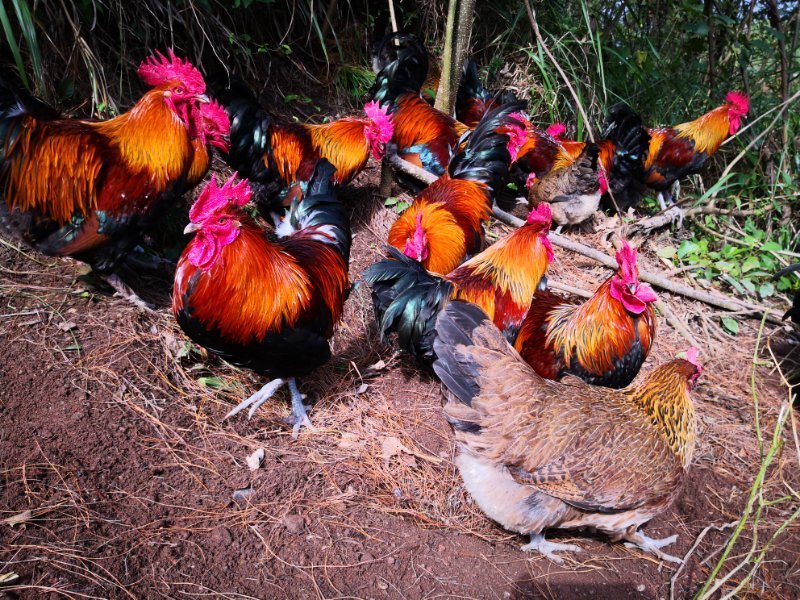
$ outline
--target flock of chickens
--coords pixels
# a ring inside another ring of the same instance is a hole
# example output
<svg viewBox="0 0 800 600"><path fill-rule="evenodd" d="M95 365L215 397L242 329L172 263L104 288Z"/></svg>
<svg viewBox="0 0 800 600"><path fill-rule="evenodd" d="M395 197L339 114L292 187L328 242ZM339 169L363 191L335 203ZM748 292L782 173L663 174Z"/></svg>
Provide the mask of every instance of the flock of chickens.
<svg viewBox="0 0 800 600"><path fill-rule="evenodd" d="M655 293L638 279L636 250L623 241L617 253L618 270L582 305L549 292L545 275L553 254L548 237L552 222L574 225L593 213L605 197L621 211L637 204L645 186L666 193L675 180L697 170L726 137L736 132L748 107L746 96L730 92L725 103L690 124L648 130L628 106L614 106L597 144L567 140L562 125L539 130L525 114L525 104L506 94L493 97L481 84L471 60L464 67L455 118L436 110L419 94L428 71L428 53L414 36L393 33L382 44L383 60L363 115L316 125L281 122L269 115L245 83L226 76L211 80L216 101L207 98L205 77L187 60L157 53L140 64L138 75L150 89L127 113L103 122L66 118L41 101L0 81L0 221L5 229L46 254L82 259L130 299L140 302L114 272L122 265L147 266L139 243L175 202L205 178L215 148L237 173L223 182L213 175L191 208L186 233L195 233L176 265L172 302L174 316L188 337L228 362L252 369L271 381L228 413L249 409L250 416L285 383L291 393L293 434L312 426L296 380L330 360L329 341L351 287L348 272L351 236L347 211L337 197L337 188L353 180L372 156L379 161L388 150L437 176L391 227L386 257L365 270L380 331L435 372L449 391L444 409L459 446L457 463L468 490L487 515L510 530L530 536L529 548L560 562L555 552L579 548L545 541L543 531L550 528L592 528L670 560L659 548L675 539L652 540L638 528L669 505L678 493L692 458L696 425L690 392L701 370L695 347L631 385L650 350L656 332ZM487 247L484 232L492 207L511 183L530 189L531 206L524 225ZM267 227L243 208L251 202L275 227Z"/></svg>

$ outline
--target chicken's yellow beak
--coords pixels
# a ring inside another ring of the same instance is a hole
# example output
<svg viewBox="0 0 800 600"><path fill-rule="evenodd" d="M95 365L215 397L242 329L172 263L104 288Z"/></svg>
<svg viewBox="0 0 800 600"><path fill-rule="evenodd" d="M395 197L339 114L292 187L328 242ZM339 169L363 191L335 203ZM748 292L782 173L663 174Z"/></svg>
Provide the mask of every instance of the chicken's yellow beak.
<svg viewBox="0 0 800 600"><path fill-rule="evenodd" d="M210 99L207 95L203 94L202 95L198 95L196 96L196 100L201 103L210 103Z"/></svg>
<svg viewBox="0 0 800 600"><path fill-rule="evenodd" d="M199 230L201 227L199 224L190 222L185 228L183 232L185 236L186 235L193 233Z"/></svg>

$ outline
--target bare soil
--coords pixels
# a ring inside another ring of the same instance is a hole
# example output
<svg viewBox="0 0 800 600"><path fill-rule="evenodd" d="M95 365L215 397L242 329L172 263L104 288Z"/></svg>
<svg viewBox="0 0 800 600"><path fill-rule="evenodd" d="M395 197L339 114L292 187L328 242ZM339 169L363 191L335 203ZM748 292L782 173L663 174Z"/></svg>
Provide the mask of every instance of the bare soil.
<svg viewBox="0 0 800 600"><path fill-rule="evenodd" d="M678 503L644 529L650 537L679 536L669 553L688 557L682 569L593 535L552 534L584 548L560 565L518 550L525 540L509 534L485 518L465 493L452 461L454 449L450 428L442 418L440 385L414 363L377 339L368 291L357 286L333 342L334 360L300 383L315 404L311 416L317 429L292 440L283 419L290 413L285 396L266 405L250 420L241 415L223 421L229 408L264 383L190 347L169 312L170 276L136 278L134 288L158 306L157 314L144 314L80 278L85 268L75 261L49 258L1 244L0 253L0 577L16 574L0 591L0 598L311 598L627 598L658 599L690 597L706 579L732 529L714 529L739 518L759 463L751 385L758 321L743 322L738 337L723 333L709 307L661 294L703 343L705 370L695 395L700 423L699 442L688 485ZM362 270L380 256L394 213L374 196L379 175L374 165L345 192L355 232L351 277L357 283ZM797 526L789 526L744 594L749 597L798 598L800 543ZM609 274L595 263L557 249L551 277L591 290ZM754 380L763 430L769 435L786 392L773 368L758 366ZM646 371L689 344L663 321ZM789 450L768 473L768 489L786 495L785 481L797 481L797 457ZM642 259L647 269L666 270L654 253L661 240L645 242ZM761 537L786 518L781 507L763 512ZM249 470L246 458L259 448L265 451L260 469ZM582 241L609 251L600 233L579 235ZM733 553L737 557L751 545L753 532L747 530Z"/></svg>

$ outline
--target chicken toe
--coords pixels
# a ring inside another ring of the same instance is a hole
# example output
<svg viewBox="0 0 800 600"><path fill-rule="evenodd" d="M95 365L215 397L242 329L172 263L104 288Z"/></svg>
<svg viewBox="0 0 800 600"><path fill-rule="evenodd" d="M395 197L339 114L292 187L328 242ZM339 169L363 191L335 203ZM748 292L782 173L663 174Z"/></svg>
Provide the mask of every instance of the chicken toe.
<svg viewBox="0 0 800 600"><path fill-rule="evenodd" d="M293 425L292 436L294 440L298 438L301 427L305 427L312 431L315 430L306 412L312 407L303 403L307 396L299 392L295 378L289 378L288 383L292 398L292 414L287 420L288 423Z"/></svg>
<svg viewBox="0 0 800 600"><path fill-rule="evenodd" d="M255 411L270 398L274 395L277 390L286 382L282 379L278 378L271 381L265 385L253 395L244 400L230 411L225 417L226 419L235 415L244 409L250 407L247 418L251 418Z"/></svg>
<svg viewBox="0 0 800 600"><path fill-rule="evenodd" d="M555 552L580 552L582 549L578 546L571 544L564 544L547 541L542 534L530 534L530 543L521 546L521 550L528 551L537 551L554 562L559 563L563 563L563 559L555 554Z"/></svg>
<svg viewBox="0 0 800 600"><path fill-rule="evenodd" d="M113 273L103 276L104 281L110 285L115 291L114 295L124 299L133 304L137 307L146 312L154 312L154 307L141 299L127 284L123 282L119 275Z"/></svg>
<svg viewBox="0 0 800 600"><path fill-rule="evenodd" d="M636 530L631 533L626 534L623 539L627 540L626 547L636 547L646 552L651 553L665 561L679 564L683 562L680 558L667 554L661 551L662 548L673 543L677 540L677 534L664 538L658 539L650 538L644 534L640 530Z"/></svg>

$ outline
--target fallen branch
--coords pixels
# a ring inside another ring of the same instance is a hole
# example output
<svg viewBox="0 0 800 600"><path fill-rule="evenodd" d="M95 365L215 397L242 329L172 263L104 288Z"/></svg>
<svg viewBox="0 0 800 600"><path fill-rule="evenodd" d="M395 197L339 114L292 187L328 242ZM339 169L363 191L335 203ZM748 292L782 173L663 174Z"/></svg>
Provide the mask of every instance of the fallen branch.
<svg viewBox="0 0 800 600"><path fill-rule="evenodd" d="M760 318L765 312L769 322L782 323L781 315L777 312L762 306L753 305L727 296L705 292L671 280L661 275L640 270L640 279L674 294L681 295L729 311L733 311L754 318ZM618 267L614 258L602 252L551 231L549 237L552 244L592 259L614 270ZM431 184L438 177L394 155L387 157L389 163L395 168L427 184ZM524 221L494 206L493 215L499 220L514 227L523 225Z"/></svg>

